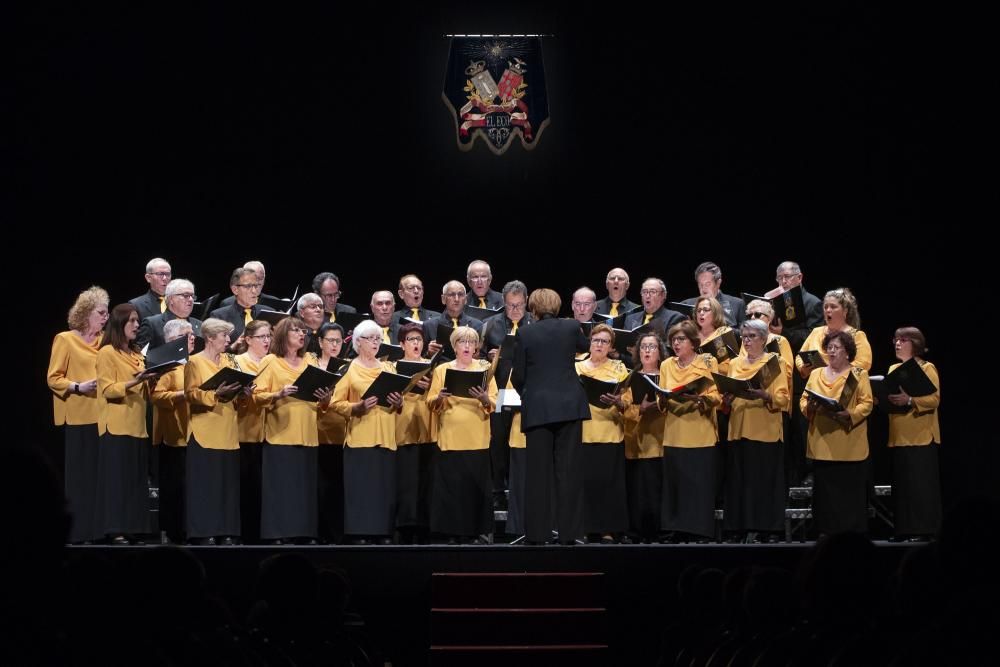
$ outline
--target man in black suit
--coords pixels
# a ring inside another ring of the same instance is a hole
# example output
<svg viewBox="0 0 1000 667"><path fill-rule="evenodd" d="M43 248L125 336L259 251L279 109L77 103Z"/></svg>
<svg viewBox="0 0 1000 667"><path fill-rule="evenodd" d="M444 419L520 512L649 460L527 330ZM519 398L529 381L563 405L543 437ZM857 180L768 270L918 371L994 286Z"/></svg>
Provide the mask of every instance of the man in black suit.
<svg viewBox="0 0 1000 667"><path fill-rule="evenodd" d="M247 323L257 318L258 313L263 311L273 310L258 303L260 292L262 286L258 281L256 272L249 268L240 267L234 270L230 279L230 286L234 298L231 304L211 311L210 317L221 319L231 323L235 326L230 338L235 343L242 334Z"/></svg>
<svg viewBox="0 0 1000 667"><path fill-rule="evenodd" d="M651 328L660 334L662 339L666 341L666 333L671 326L686 319L682 314L664 307L667 296L667 290L663 280L655 277L650 277L643 282L641 292L642 309L631 314L626 317L624 327L627 331L649 323ZM633 355L629 352L621 355L622 361L631 368Z"/></svg>
<svg viewBox="0 0 1000 667"><path fill-rule="evenodd" d="M201 337L201 320L190 316L196 299L194 284L184 279L173 279L167 285L165 291L165 300L167 307L165 312L148 317L143 320L137 333L136 340L141 348L149 343L149 348L153 349L166 343L163 332L165 323L177 318L188 321L192 327L192 332L196 337Z"/></svg>
<svg viewBox="0 0 1000 667"><path fill-rule="evenodd" d="M400 278L399 283L398 294L404 303L404 307L394 312L392 320L397 326L402 317L407 317L416 321L425 322L441 313L423 307L423 301L425 293L422 282L415 274L407 274Z"/></svg>
<svg viewBox="0 0 1000 667"><path fill-rule="evenodd" d="M627 299L627 291L630 285L630 280L626 271L621 268L613 268L606 276L606 285L609 295L596 303L596 313L615 316L624 315L635 309L639 305Z"/></svg>
<svg viewBox="0 0 1000 667"><path fill-rule="evenodd" d="M492 278L490 265L485 261L476 259L467 266L467 282L472 291L470 305L481 308L497 309L503 307L503 298L500 292L490 289Z"/></svg>
<svg viewBox="0 0 1000 667"><path fill-rule="evenodd" d="M140 323L146 318L163 313L166 309L166 303L164 297L165 290L172 277L171 265L164 258L153 258L146 265L145 279L149 285L149 290L144 294L128 301L137 308Z"/></svg>
<svg viewBox="0 0 1000 667"><path fill-rule="evenodd" d="M526 313L527 297L527 289L523 282L514 279L503 287L504 311L484 321L482 335L483 343L481 352L492 362L496 359L496 368L495 377L498 389L506 388L508 379L511 374L513 358L505 358L500 353L507 336L511 334L516 335L525 327L533 322L533 318ZM509 438L514 412L505 411L491 414L491 437L490 442L491 468L493 480L494 509L506 509L506 498L504 491L508 486L509 452Z"/></svg>
<svg viewBox="0 0 1000 667"><path fill-rule="evenodd" d="M578 321L556 318L562 303L558 294L548 289L537 289L529 297L529 308L536 321L518 333L511 381L521 396L522 431L527 435L527 475L525 513L526 539L531 543L545 543L550 537L552 517L556 518L560 543L571 544L583 537L582 490L579 450L582 446L582 420L590 418L590 408L574 366L575 354L589 348ZM553 484L555 489L556 511L552 513Z"/></svg>
<svg viewBox="0 0 1000 667"><path fill-rule="evenodd" d="M780 263L776 272L776 281L783 291L788 291L797 286L801 286L806 316L805 320L794 327L784 327L779 319L780 313L775 313L776 317L770 326L771 332L781 334L787 338L794 354L797 353L813 328L823 324L824 320L822 302L820 298L808 292L802 284L804 276L799 265L791 260ZM793 372L793 378L799 374Z"/></svg>
<svg viewBox="0 0 1000 667"><path fill-rule="evenodd" d="M475 329L478 333L482 333L482 321L467 315L464 311L467 298L465 287L460 281L453 280L446 283L442 290L441 300L445 307L443 313L423 323L424 340L428 342L428 354L433 355L442 349L442 345L436 340L438 331L438 324L443 323L454 328L461 326L469 326Z"/></svg>
<svg viewBox="0 0 1000 667"><path fill-rule="evenodd" d="M258 301L264 301L270 299L277 300L277 298L263 292L265 284L266 272L264 265L259 260L249 260L243 266L243 268L250 269L254 271L256 277L256 281L260 286L258 290ZM231 295L223 299L220 304L220 307L231 306L235 301L235 297Z"/></svg>
<svg viewBox="0 0 1000 667"><path fill-rule="evenodd" d="M745 320L745 302L741 298L721 293L722 274L721 269L713 262L703 262L695 269L695 277L699 292L699 297L686 299L682 303L693 306L700 297L711 297L716 299L722 307L726 324L732 328L739 330Z"/></svg>
<svg viewBox="0 0 1000 667"><path fill-rule="evenodd" d="M340 289L341 281L336 274L329 272L320 272L312 281L312 291L320 296L322 300L326 321L335 322L337 314L344 312L349 313L356 313L357 309L349 305L339 303L339 299L342 294Z"/></svg>
<svg viewBox="0 0 1000 667"><path fill-rule="evenodd" d="M370 311L372 314L372 318L382 329L383 343L398 344L398 339L399 321L393 321L393 309L395 304L393 294L388 290L381 290L373 293L370 304Z"/></svg>

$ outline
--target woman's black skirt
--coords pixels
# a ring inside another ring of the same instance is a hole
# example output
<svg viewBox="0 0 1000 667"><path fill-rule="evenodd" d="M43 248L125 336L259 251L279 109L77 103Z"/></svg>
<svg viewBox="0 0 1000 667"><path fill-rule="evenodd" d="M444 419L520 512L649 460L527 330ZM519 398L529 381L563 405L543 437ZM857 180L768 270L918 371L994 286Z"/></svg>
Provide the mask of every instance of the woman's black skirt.
<svg viewBox="0 0 1000 667"><path fill-rule="evenodd" d="M852 462L814 460L814 481L812 507L814 523L819 534L829 535L848 531L853 532L868 533L868 508L870 484L869 477L869 459Z"/></svg>
<svg viewBox="0 0 1000 667"><path fill-rule="evenodd" d="M628 526L628 515L626 493L624 447L622 443L584 443L580 449L581 468L583 472L583 518L584 532L587 534L624 532Z"/></svg>
<svg viewBox="0 0 1000 667"><path fill-rule="evenodd" d="M396 452L382 447L366 447L352 448L345 445L343 454L344 532L350 535L393 535L396 512Z"/></svg>
<svg viewBox="0 0 1000 667"><path fill-rule="evenodd" d="M326 542L335 544L342 541L344 533L344 446L339 444L320 444L318 448L318 496L319 500L318 517L319 536Z"/></svg>
<svg viewBox="0 0 1000 667"><path fill-rule="evenodd" d="M935 535L940 528L942 514L939 467L939 445L931 444L926 446L912 446L892 447L892 494L894 510L894 531L896 536L916 536Z"/></svg>
<svg viewBox="0 0 1000 667"><path fill-rule="evenodd" d="M64 489L71 518L71 523L68 541L72 543L102 539L104 535L98 512L98 485L99 437L96 423L65 426Z"/></svg>
<svg viewBox="0 0 1000 667"><path fill-rule="evenodd" d="M629 532L647 539L657 536L660 530L661 518L663 470L662 457L645 459L625 459L625 466L628 515L629 519Z"/></svg>
<svg viewBox="0 0 1000 667"><path fill-rule="evenodd" d="M436 443L421 443L398 446L396 452L397 503L396 514L396 526L401 527L429 527L431 483L433 471L433 461L438 450Z"/></svg>
<svg viewBox="0 0 1000 667"><path fill-rule="evenodd" d="M710 537L715 536L715 506L717 494L716 485L718 478L718 450L715 446L690 448L684 447L664 447L663 465L663 486L661 516L661 526L663 530Z"/></svg>
<svg viewBox="0 0 1000 667"><path fill-rule="evenodd" d="M439 451L435 458L431 504L430 528L433 533L458 536L473 536L493 533L492 490L489 449L467 451Z"/></svg>
<svg viewBox="0 0 1000 667"><path fill-rule="evenodd" d="M148 533L150 529L148 476L149 472L149 444L147 439L123 435L115 435L107 432L99 438L99 514L101 518L100 529L103 534L115 536L122 535L139 535Z"/></svg>
<svg viewBox="0 0 1000 667"><path fill-rule="evenodd" d="M187 447L168 446L161 444L157 446L159 461L159 520L160 528L174 543L184 543L186 532L185 508L186 500L186 455Z"/></svg>
<svg viewBox="0 0 1000 667"><path fill-rule="evenodd" d="M262 466L262 458L263 444L259 442L240 442L240 494L241 536L243 544L252 544L260 542Z"/></svg>
<svg viewBox="0 0 1000 667"><path fill-rule="evenodd" d="M313 538L317 536L318 494L317 490L318 468L318 448L298 445L272 445L265 442L262 446L262 484L261 537L268 540L290 538Z"/></svg>
<svg viewBox="0 0 1000 667"><path fill-rule="evenodd" d="M188 441L187 464L187 484L186 501L188 538L193 539L220 536L238 536L241 529L240 512L240 450L223 450L203 448L191 434Z"/></svg>
<svg viewBox="0 0 1000 667"><path fill-rule="evenodd" d="M780 532L784 530L784 513L786 505L787 489L784 472L784 443L779 441L770 443L741 439L729 442L726 463L725 483L724 528L731 531L757 531Z"/></svg>

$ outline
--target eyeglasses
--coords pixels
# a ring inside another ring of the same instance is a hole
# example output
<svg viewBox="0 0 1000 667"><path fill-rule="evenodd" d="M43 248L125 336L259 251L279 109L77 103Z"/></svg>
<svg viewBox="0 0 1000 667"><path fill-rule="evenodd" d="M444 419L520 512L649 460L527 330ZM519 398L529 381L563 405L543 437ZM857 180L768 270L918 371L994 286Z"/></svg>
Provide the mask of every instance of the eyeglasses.
<svg viewBox="0 0 1000 667"><path fill-rule="evenodd" d="M148 274L154 276L161 278L169 278L173 277L171 272L166 272L160 271L162 272L155 272Z"/></svg>
<svg viewBox="0 0 1000 667"><path fill-rule="evenodd" d="M469 282L486 282L490 280L491 276L478 275L469 276Z"/></svg>
<svg viewBox="0 0 1000 667"><path fill-rule="evenodd" d="M644 289L639 292L643 296L653 296L662 293L662 290L658 289Z"/></svg>
<svg viewBox="0 0 1000 667"><path fill-rule="evenodd" d="M237 284L238 287L240 287L253 290L254 289L259 289L263 286L262 285L258 283L254 283L250 284Z"/></svg>
<svg viewBox="0 0 1000 667"><path fill-rule="evenodd" d="M404 342L408 342L406 343L413 342L423 342L423 338L419 336L409 336L404 339Z"/></svg>
<svg viewBox="0 0 1000 667"><path fill-rule="evenodd" d="M766 313L760 312L748 312L746 317L753 319L758 318L762 318L767 316Z"/></svg>
<svg viewBox="0 0 1000 667"><path fill-rule="evenodd" d="M382 340L382 336L375 334L371 335L365 336L358 336L359 339L374 343L381 343Z"/></svg>
<svg viewBox="0 0 1000 667"><path fill-rule="evenodd" d="M179 293L171 296L177 297L188 300L197 300L197 296L193 293Z"/></svg>
<svg viewBox="0 0 1000 667"><path fill-rule="evenodd" d="M784 273L782 274L778 274L775 278L779 281L789 280L801 274L799 273Z"/></svg>
<svg viewBox="0 0 1000 667"><path fill-rule="evenodd" d="M272 334L263 334L259 335L252 335L248 337L250 338L263 339L271 339L273 338Z"/></svg>
<svg viewBox="0 0 1000 667"><path fill-rule="evenodd" d="M610 345L611 343L610 339L606 339L602 338L600 339L596 338L592 338L590 342L594 344L605 345Z"/></svg>
<svg viewBox="0 0 1000 667"><path fill-rule="evenodd" d="M447 298L460 299L466 296L466 292L449 292L442 295Z"/></svg>
<svg viewBox="0 0 1000 667"><path fill-rule="evenodd" d="M323 338L322 340L327 343L334 344L334 343L338 344L342 344L343 343L343 339L338 337L334 338Z"/></svg>
<svg viewBox="0 0 1000 667"><path fill-rule="evenodd" d="M308 329L304 329L299 327L290 327L289 330L290 332L299 333L304 333L302 334L310 333Z"/></svg>
<svg viewBox="0 0 1000 667"><path fill-rule="evenodd" d="M606 280L608 282L627 282L628 278L620 276L608 276Z"/></svg>
<svg viewBox="0 0 1000 667"><path fill-rule="evenodd" d="M676 342L680 342L687 341L691 340L686 336L682 335L678 335L676 336L675 336L671 339L671 343Z"/></svg>
<svg viewBox="0 0 1000 667"><path fill-rule="evenodd" d="M832 344L827 346L826 351L828 355L833 354L837 352L846 349L841 345L837 344L837 345Z"/></svg>
<svg viewBox="0 0 1000 667"><path fill-rule="evenodd" d="M402 287L402 290L413 293L419 293L424 291L423 286L419 285L410 285Z"/></svg>
<svg viewBox="0 0 1000 667"><path fill-rule="evenodd" d="M639 346L640 350L645 351L651 351L656 350L658 349L658 345L654 344L643 344Z"/></svg>
<svg viewBox="0 0 1000 667"><path fill-rule="evenodd" d="M581 302L579 301L572 301L572 308L589 308L594 306L596 302L594 301Z"/></svg>
<svg viewBox="0 0 1000 667"><path fill-rule="evenodd" d="M750 340L755 339L759 337L759 335L755 333L750 333L748 334L742 334L741 337L744 340Z"/></svg>
<svg viewBox="0 0 1000 667"><path fill-rule="evenodd" d="M710 313L712 312L712 308L710 307L700 307L696 309L696 313Z"/></svg>
<svg viewBox="0 0 1000 667"><path fill-rule="evenodd" d="M526 307L524 303L509 303L504 306L510 310L522 310Z"/></svg>
<svg viewBox="0 0 1000 667"><path fill-rule="evenodd" d="M315 308L316 309L322 309L323 305L320 303L310 303L302 306L302 310Z"/></svg>

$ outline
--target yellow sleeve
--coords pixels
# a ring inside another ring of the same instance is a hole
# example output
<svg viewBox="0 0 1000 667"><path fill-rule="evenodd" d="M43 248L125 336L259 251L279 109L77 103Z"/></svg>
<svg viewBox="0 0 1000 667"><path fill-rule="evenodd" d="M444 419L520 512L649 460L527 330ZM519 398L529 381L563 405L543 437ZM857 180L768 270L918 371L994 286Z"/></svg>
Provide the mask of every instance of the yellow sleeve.
<svg viewBox="0 0 1000 667"><path fill-rule="evenodd" d="M872 365L872 349L865 333L861 330L856 330L854 336L857 352L852 365L863 369L867 372L870 372Z"/></svg>
<svg viewBox="0 0 1000 667"><path fill-rule="evenodd" d="M47 381L50 391L63 398L69 396L72 383L66 376L70 360L70 353L69 346L63 336L56 336L53 342L47 374Z"/></svg>
<svg viewBox="0 0 1000 667"><path fill-rule="evenodd" d="M350 384L353 373L353 364L335 386L331 398L330 408L338 414L347 419L351 418L353 409L352 403L349 399L350 395Z"/></svg>
<svg viewBox="0 0 1000 667"><path fill-rule="evenodd" d="M771 411L780 411L790 405L790 396L788 382L788 368L783 359L779 356L779 360L781 372L779 376L772 382L773 390L771 393L771 402L772 404Z"/></svg>
<svg viewBox="0 0 1000 667"><path fill-rule="evenodd" d="M174 395L182 389L175 387L173 381L175 374L171 372L160 377L155 387L151 393L151 401L157 406L165 408L172 408L183 402Z"/></svg>
<svg viewBox="0 0 1000 667"><path fill-rule="evenodd" d="M432 406L439 396L444 386L444 382L446 371L446 366L442 364L435 369L432 376L432 380L426 394L428 404Z"/></svg>
<svg viewBox="0 0 1000 667"><path fill-rule="evenodd" d="M204 378L198 363L190 361L185 366L184 374L185 394L190 405L195 406L204 406L210 408L215 407L218 403L215 390L203 390L199 388L208 378Z"/></svg>
<svg viewBox="0 0 1000 667"><path fill-rule="evenodd" d="M872 392L867 372L862 372L857 375L858 381L858 386L855 395L854 405L848 409L851 416L852 424L857 424L863 421L872 412L874 404Z"/></svg>
<svg viewBox="0 0 1000 667"><path fill-rule="evenodd" d="M939 378L935 365L927 361L922 367L922 369L937 389L933 394L922 397L912 397L912 403L917 413L930 412L938 408L940 403L940 389Z"/></svg>
<svg viewBox="0 0 1000 667"><path fill-rule="evenodd" d="M104 353L99 353L97 357L98 392L107 400L119 400L125 398L130 390L125 387L126 381L118 380L117 365L114 358L116 351L109 346L102 348L101 352L108 351ZM145 386L144 382L136 385L132 388Z"/></svg>
<svg viewBox="0 0 1000 667"><path fill-rule="evenodd" d="M820 337L822 326L813 329L802 344L801 351L818 350L820 346L821 335ZM803 359L799 355L795 355L794 359L795 367L800 372L804 365Z"/></svg>
<svg viewBox="0 0 1000 667"><path fill-rule="evenodd" d="M275 388L271 386L275 379L272 364L268 363L261 368L257 376L255 383L257 385L251 397L252 404L258 408L270 406L274 401L278 392L283 388L281 387Z"/></svg>
<svg viewBox="0 0 1000 667"><path fill-rule="evenodd" d="M498 390L495 378L491 378L489 382L488 388L489 406L483 406L487 413L491 413L495 410L498 397Z"/></svg>

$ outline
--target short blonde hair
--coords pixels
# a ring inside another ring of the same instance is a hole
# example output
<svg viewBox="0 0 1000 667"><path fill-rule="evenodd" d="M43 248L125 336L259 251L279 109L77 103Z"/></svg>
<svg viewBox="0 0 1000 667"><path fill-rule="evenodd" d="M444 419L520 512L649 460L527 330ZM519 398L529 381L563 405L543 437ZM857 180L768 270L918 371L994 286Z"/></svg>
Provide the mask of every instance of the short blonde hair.
<svg viewBox="0 0 1000 667"><path fill-rule="evenodd" d="M544 315L557 316L561 307L561 299L556 291L546 288L539 288L532 291L528 300L528 308L536 319L540 319Z"/></svg>
<svg viewBox="0 0 1000 667"><path fill-rule="evenodd" d="M450 337L449 340L453 348L460 342L473 342L478 348L479 342L479 335L475 328L467 326L460 326L455 328Z"/></svg>
<svg viewBox="0 0 1000 667"><path fill-rule="evenodd" d="M610 338L610 344L613 346L615 342L615 333L613 328L606 324L602 323L594 326L591 331L590 338L593 338L594 335L598 333L607 332Z"/></svg>
<svg viewBox="0 0 1000 667"><path fill-rule="evenodd" d="M209 318L204 321L201 326L202 335L205 338L213 337L220 333L231 333L236 327L230 322L217 318Z"/></svg>
<svg viewBox="0 0 1000 667"><path fill-rule="evenodd" d="M68 313L67 319L69 327L73 330L82 331L86 328L89 318L93 311L102 305L108 308L110 300L108 292L99 286L93 286L79 294L76 300Z"/></svg>

